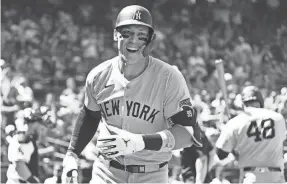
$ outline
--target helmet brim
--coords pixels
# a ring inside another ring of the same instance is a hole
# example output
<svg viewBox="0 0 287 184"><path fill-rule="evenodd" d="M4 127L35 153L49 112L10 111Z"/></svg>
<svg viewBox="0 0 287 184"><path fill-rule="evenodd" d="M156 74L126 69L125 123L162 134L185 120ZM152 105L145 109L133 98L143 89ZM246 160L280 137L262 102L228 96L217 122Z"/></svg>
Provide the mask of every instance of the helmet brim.
<svg viewBox="0 0 287 184"><path fill-rule="evenodd" d="M137 20L124 20L126 21L122 21L118 24L117 24L115 28L118 28L122 26L129 25L141 25L146 26L152 29L153 31L153 27L150 25Z"/></svg>

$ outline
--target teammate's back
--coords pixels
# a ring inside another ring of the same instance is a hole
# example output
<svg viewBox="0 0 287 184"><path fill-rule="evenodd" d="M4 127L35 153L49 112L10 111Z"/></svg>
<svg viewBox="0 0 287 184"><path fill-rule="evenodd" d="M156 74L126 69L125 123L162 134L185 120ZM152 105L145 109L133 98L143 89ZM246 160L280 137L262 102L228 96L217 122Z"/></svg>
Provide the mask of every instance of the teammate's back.
<svg viewBox="0 0 287 184"><path fill-rule="evenodd" d="M226 126L222 131L220 136L216 144L218 157L221 159L225 158L230 152L234 151L238 152L239 157L238 160L238 164L241 171L240 178L240 182L243 182L243 177L250 174L256 178L256 182L261 183L267 182L268 183L278 183L285 181L283 172L284 168L283 149L283 143L286 137L285 132L286 130L285 121L282 115L276 112L264 108L264 101L261 93L257 87L253 86L248 86L243 89L241 96L242 96L243 108L244 112L229 121Z"/></svg>
<svg viewBox="0 0 287 184"><path fill-rule="evenodd" d="M283 155L283 142L285 139L285 123L284 119L282 115L276 112L267 109L259 108L247 107L245 112L239 115L230 121L229 121L227 126L234 126L234 135L238 141L234 148L239 154L239 166L242 167L250 166L271 167L278 167L283 168L284 164Z"/></svg>

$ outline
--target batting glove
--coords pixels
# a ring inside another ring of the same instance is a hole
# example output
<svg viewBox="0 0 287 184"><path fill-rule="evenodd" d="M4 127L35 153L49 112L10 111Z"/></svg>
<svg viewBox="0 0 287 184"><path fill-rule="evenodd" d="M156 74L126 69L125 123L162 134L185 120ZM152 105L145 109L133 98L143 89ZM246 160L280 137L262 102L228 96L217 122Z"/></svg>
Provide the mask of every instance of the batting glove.
<svg viewBox="0 0 287 184"><path fill-rule="evenodd" d="M256 175L252 173L246 173L244 177L243 184L252 184L256 182Z"/></svg>
<svg viewBox="0 0 287 184"><path fill-rule="evenodd" d="M155 43L156 34L153 34L150 41L145 45L142 47L141 52L143 56L143 57L147 57L152 51Z"/></svg>
<svg viewBox="0 0 287 184"><path fill-rule="evenodd" d="M77 179L78 163L78 158L76 154L71 152L68 152L65 157L63 161L63 166L62 179L62 183L64 184L77 183L78 177Z"/></svg>
<svg viewBox="0 0 287 184"><path fill-rule="evenodd" d="M134 153L142 150L145 148L145 144L142 135L138 134L134 134L130 133L131 134L121 135L111 135L103 137L101 137L98 141L97 147L100 149L100 153L108 158L114 158L122 155L126 155Z"/></svg>

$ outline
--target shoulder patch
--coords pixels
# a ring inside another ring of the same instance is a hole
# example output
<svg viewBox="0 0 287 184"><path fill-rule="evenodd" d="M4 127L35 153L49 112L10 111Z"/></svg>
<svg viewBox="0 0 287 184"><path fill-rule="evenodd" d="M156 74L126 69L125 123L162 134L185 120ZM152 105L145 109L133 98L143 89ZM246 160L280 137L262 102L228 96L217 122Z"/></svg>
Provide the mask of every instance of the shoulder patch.
<svg viewBox="0 0 287 184"><path fill-rule="evenodd" d="M190 98L186 98L188 99L185 99L181 101L180 101L179 105L180 107L185 106L192 106L192 104Z"/></svg>

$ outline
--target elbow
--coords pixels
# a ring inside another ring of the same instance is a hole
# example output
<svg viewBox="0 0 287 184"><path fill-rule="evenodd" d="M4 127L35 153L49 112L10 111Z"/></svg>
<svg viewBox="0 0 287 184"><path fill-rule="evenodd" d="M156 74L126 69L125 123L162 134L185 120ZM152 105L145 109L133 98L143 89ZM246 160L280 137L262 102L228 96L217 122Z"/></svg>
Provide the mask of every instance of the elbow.
<svg viewBox="0 0 287 184"><path fill-rule="evenodd" d="M170 130L173 135L175 139L175 145L173 149L174 150L180 149L182 148L186 148L192 146L194 142L193 141L192 136L190 134L183 126L179 125L174 125Z"/></svg>
<svg viewBox="0 0 287 184"><path fill-rule="evenodd" d="M174 150L178 150L179 149L191 147L193 144L193 142L189 140L184 141L180 142L175 141L175 145L173 149Z"/></svg>

